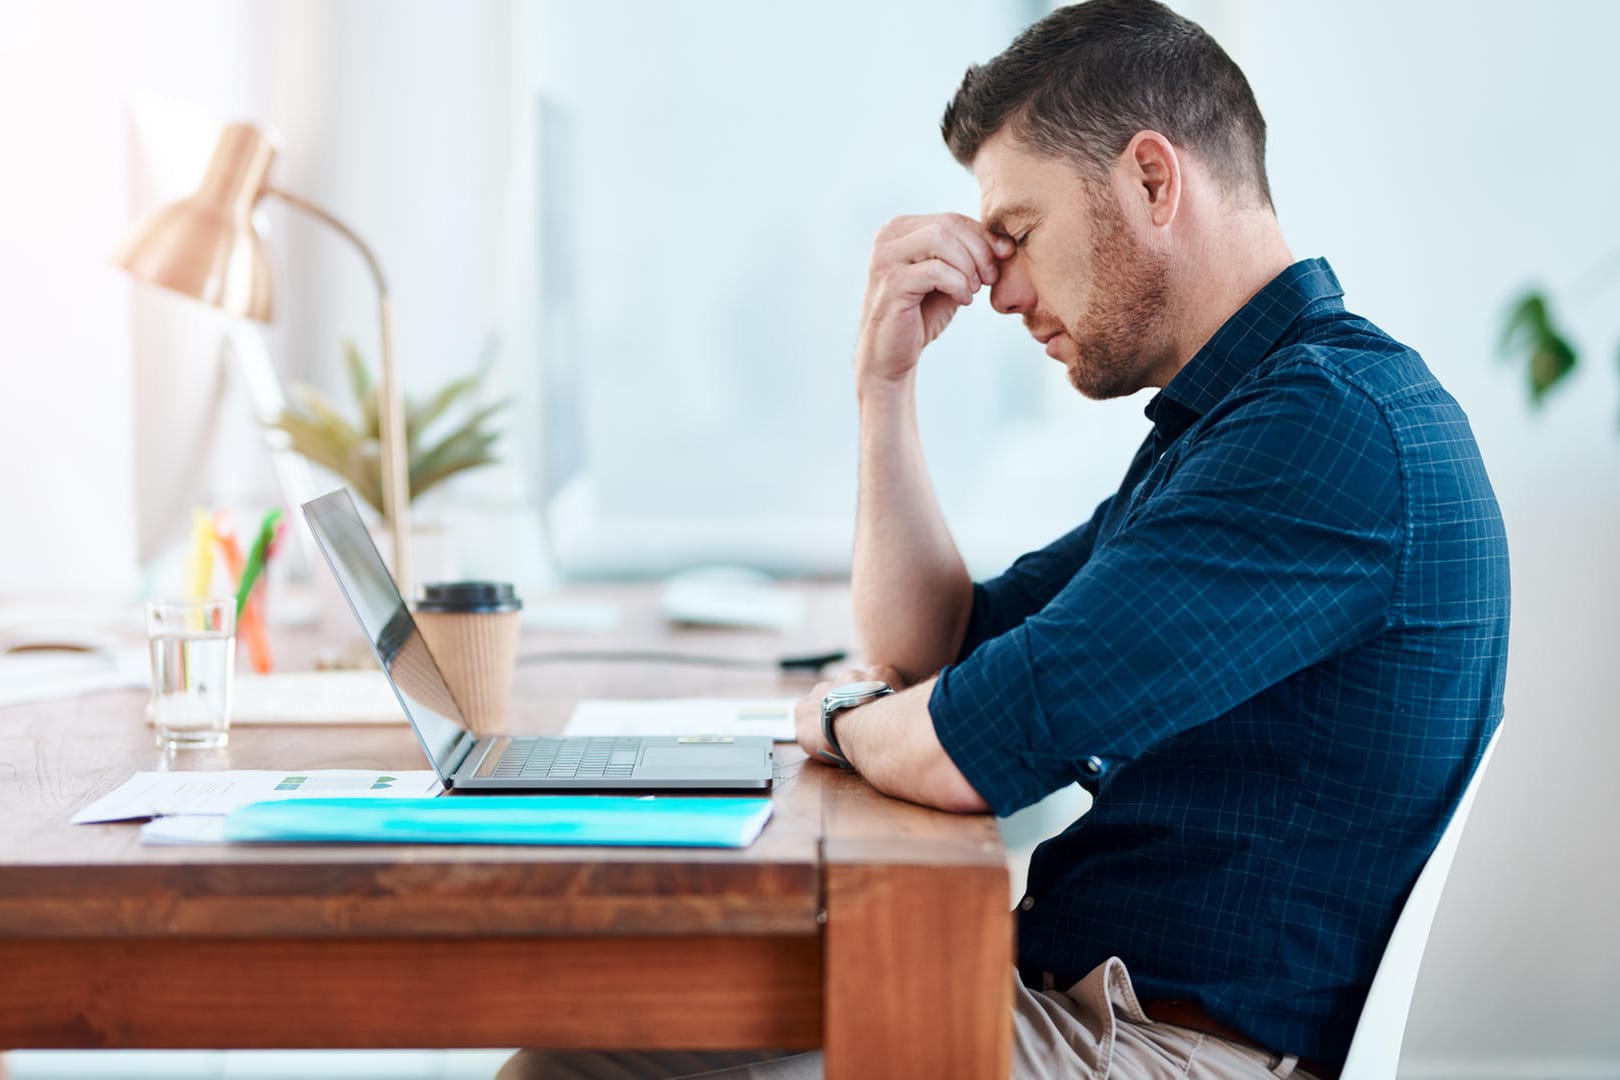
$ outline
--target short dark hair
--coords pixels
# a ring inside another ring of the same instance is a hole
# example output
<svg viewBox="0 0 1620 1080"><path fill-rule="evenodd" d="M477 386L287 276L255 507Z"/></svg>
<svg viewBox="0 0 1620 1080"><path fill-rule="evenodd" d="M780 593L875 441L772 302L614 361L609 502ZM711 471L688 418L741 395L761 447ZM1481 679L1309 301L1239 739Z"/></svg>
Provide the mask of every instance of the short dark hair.
<svg viewBox="0 0 1620 1080"><path fill-rule="evenodd" d="M969 166L985 142L1004 127L1029 148L1070 159L1087 171L1101 172L1112 166L1137 132L1152 129L1199 155L1227 192L1255 193L1270 207L1271 197L1264 164L1265 123L1248 81L1230 57L1201 27L1154 0L1089 0L1056 10L1020 34L1005 51L986 64L970 66L942 119L941 131L955 159Z"/></svg>

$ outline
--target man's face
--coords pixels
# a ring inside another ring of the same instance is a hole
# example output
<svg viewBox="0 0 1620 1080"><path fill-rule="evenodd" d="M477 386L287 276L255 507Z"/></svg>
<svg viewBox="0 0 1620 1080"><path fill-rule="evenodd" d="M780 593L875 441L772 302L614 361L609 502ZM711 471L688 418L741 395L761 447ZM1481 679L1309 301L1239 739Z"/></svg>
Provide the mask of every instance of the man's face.
<svg viewBox="0 0 1620 1080"><path fill-rule="evenodd" d="M1166 304L1169 294L1169 259L1164 253L1149 248L1127 219L1114 185L1106 180L1087 180L1069 163L1029 151L1002 131L984 143L972 165L981 188L981 219L989 230L1010 237L1019 247L1002 263L990 298L997 311L1020 314L1031 334L1046 345L1047 353L1064 364L1074 387L1093 400L1125 396L1155 382L1164 362Z"/></svg>

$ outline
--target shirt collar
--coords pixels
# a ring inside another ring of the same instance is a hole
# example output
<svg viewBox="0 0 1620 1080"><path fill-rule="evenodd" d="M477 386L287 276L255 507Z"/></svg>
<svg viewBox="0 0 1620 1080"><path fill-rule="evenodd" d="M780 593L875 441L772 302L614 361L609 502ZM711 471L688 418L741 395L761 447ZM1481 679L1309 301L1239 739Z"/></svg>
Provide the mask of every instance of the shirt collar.
<svg viewBox="0 0 1620 1080"><path fill-rule="evenodd" d="M1161 449L1219 402L1249 370L1276 349L1287 331L1307 310L1342 310L1342 287L1326 259L1300 260L1281 272L1232 315L1145 409L1147 417L1154 423Z"/></svg>

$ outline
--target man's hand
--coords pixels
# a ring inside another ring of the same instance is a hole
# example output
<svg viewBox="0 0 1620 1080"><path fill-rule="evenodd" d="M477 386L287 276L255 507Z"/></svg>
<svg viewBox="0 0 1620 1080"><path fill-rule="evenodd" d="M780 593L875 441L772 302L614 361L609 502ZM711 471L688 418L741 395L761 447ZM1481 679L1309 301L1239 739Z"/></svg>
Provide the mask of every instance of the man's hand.
<svg viewBox="0 0 1620 1080"><path fill-rule="evenodd" d="M967 306L981 286L995 283L999 272L998 260L1012 256L1015 246L1009 238L989 233L977 221L959 214L897 217L879 232L874 243L856 358L858 387L875 381L900 382L915 368L923 348L941 334L959 307Z"/></svg>
<svg viewBox="0 0 1620 1080"><path fill-rule="evenodd" d="M877 680L888 682L898 692L840 714L838 741L867 781L878 791L920 804L959 813L980 813L989 807L946 753L937 736L927 706L935 681L932 677L908 688L902 683L900 673L885 665L845 672L839 680L820 683L795 708L797 740L815 762L830 764L817 753L828 748L821 735L820 705L829 690L843 682Z"/></svg>
<svg viewBox="0 0 1620 1080"><path fill-rule="evenodd" d="M864 681L883 681L897 692L906 689L908 684L897 670L883 664L865 668L852 668L841 673L834 679L817 683L795 707L795 724L797 741L813 761L823 764L831 763L818 752L831 749L823 737L821 723L821 701L834 687L848 683Z"/></svg>

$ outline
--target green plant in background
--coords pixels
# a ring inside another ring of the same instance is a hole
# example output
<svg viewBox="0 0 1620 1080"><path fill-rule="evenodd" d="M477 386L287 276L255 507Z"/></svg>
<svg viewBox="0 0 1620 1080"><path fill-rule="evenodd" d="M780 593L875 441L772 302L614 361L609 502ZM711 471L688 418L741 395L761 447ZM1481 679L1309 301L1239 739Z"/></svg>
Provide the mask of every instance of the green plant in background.
<svg viewBox="0 0 1620 1080"><path fill-rule="evenodd" d="M1570 337L1556 320L1546 290L1532 288L1523 293L1512 305L1505 322L1499 348L1502 357L1523 366L1528 376L1528 386L1532 404L1540 405L1548 391L1572 373L1578 365L1578 353L1570 342ZM1581 286L1596 284L1598 278L1610 276L1620 264L1612 255L1605 265L1597 269L1610 271L1607 275L1594 271L1581 280Z"/></svg>
<svg viewBox="0 0 1620 1080"><path fill-rule="evenodd" d="M350 389L361 416L357 425L314 387L299 384L294 391L295 403L288 406L268 425L287 434L292 450L338 475L359 496L382 516L380 452L380 392L353 342L342 342ZM414 502L420 495L459 473L498 461L491 450L500 433L487 426L492 417L509 403L504 400L471 411L436 439L427 439L428 431L451 413L465 398L470 401L489 369L487 359L475 374L452 381L422 403L405 396L406 435L410 499Z"/></svg>
<svg viewBox="0 0 1620 1080"><path fill-rule="evenodd" d="M1545 394L1576 367L1577 355L1565 335L1554 324L1545 294L1539 291L1530 291L1517 300L1510 312L1503 333L1500 348L1504 357L1518 360L1524 364L1528 374L1530 395L1533 403L1540 404Z"/></svg>

